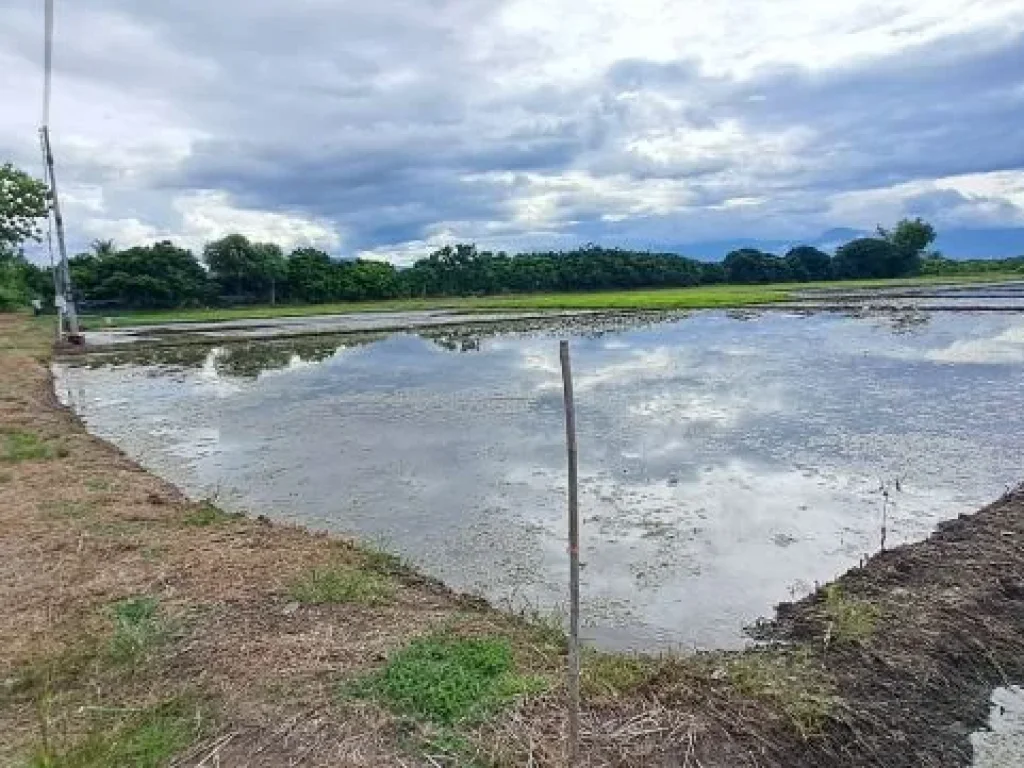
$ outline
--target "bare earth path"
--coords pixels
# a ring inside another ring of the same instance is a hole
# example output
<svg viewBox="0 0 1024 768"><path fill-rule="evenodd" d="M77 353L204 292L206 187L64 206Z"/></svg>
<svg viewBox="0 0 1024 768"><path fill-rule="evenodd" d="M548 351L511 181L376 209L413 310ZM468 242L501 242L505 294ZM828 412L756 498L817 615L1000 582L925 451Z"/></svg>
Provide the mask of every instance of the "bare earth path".
<svg viewBox="0 0 1024 768"><path fill-rule="evenodd" d="M0 766L205 766L562 765L564 723L560 682L564 646L557 630L504 615L416 575L388 557L336 539L225 513L191 502L84 429L53 397L48 368L49 327L22 316L0 316ZM1024 495L1018 491L973 516L946 524L928 541L884 554L808 599L782 609L779 620L764 629L780 646L756 652L657 658L588 654L585 665L584 760L586 765L765 766L956 766L970 762L969 733L985 720L992 687L1024 681ZM446 647L508 650L509 670L489 657L465 673L464 658L440 658ZM428 637L430 652L401 667L403 651ZM464 694L480 705L464 716L447 706ZM494 672L497 688L473 687ZM426 705L408 698L425 689Z"/></svg>

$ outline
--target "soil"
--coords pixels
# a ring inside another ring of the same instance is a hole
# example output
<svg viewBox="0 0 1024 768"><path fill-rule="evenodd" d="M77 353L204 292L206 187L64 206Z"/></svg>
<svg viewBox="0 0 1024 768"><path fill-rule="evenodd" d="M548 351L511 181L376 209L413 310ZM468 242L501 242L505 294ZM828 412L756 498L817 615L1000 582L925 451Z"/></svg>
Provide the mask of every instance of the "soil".
<svg viewBox="0 0 1024 768"><path fill-rule="evenodd" d="M51 330L39 320L0 315L0 446L7 435L29 433L41 439L45 455L0 463L0 765L21 765L38 753L66 754L103 724L98 712L137 711L177 696L202 701L207 725L172 764L186 766L564 765L564 644L549 629L489 608L344 540L259 519L219 516L213 525L192 524L206 510L92 435L54 398L48 366ZM765 645L749 652L643 657L585 657L582 766L798 767L803 766L959 766L971 762L970 733L985 723L992 688L1024 682L1024 491L1016 489L980 512L945 523L928 540L880 554L803 601L780 605L777 618L756 630ZM442 628L449 633L508 637L520 668L549 680L548 692L523 699L484 722L464 725L465 746L457 757L437 755L422 746L431 727L394 714L381 703L340 695L340 683L384 664L389 654L414 638ZM383 572L397 584L395 599L384 605L346 604L298 605L288 587L312 569L339 566ZM113 602L140 595L156 598L172 630L165 642L129 668L109 662Z"/></svg>

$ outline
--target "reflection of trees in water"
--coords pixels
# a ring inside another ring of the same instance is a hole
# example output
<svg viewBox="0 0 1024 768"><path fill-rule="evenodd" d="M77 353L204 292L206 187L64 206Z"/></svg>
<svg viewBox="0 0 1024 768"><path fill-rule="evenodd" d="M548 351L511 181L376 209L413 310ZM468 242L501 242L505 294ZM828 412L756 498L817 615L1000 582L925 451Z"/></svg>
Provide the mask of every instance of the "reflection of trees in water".
<svg viewBox="0 0 1024 768"><path fill-rule="evenodd" d="M409 332L447 351L460 353L480 351L482 342L493 337L522 337L542 334L548 336L560 335L586 339L596 339L612 334L645 329L659 324L678 320L687 316L689 312L630 312L615 314L587 315L510 320L494 323L483 323L414 330Z"/></svg>
<svg viewBox="0 0 1024 768"><path fill-rule="evenodd" d="M390 336L386 331L267 339L222 339L205 343L182 344L174 346L134 346L120 350L94 353L68 363L96 368L114 365L179 369L200 369L211 363L218 374L242 378L256 378L261 372L287 368L295 362L318 363L330 358L342 349L373 344ZM586 315L538 318L485 323L481 322L430 328L410 329L403 333L416 336L446 351L459 353L478 352L485 340L499 336L518 337L542 334L546 336L570 336L575 338L596 339L610 334L639 330L683 318L688 312L625 312L617 314Z"/></svg>
<svg viewBox="0 0 1024 768"><path fill-rule="evenodd" d="M729 309L724 312L725 316L731 320L744 322L753 320L761 317L763 313L758 310Z"/></svg>
<svg viewBox="0 0 1024 768"><path fill-rule="evenodd" d="M369 343L368 341L355 339L340 343L335 339L312 338L291 340L287 343L271 342L251 342L244 344L234 344L222 347L222 352L214 358L217 372L224 375L246 378L256 378L261 372L288 368L295 360L306 363L316 363L330 358L341 348Z"/></svg>
<svg viewBox="0 0 1024 768"><path fill-rule="evenodd" d="M99 368L109 366L156 366L185 369L202 367L212 348L204 345L185 345L172 347L132 348L109 353L91 354L79 360L68 361L69 365L84 365L89 368Z"/></svg>
<svg viewBox="0 0 1024 768"><path fill-rule="evenodd" d="M272 340L224 342L161 347L157 346L124 350L109 354L94 354L69 364L82 364L92 368L111 366L132 366L177 369L200 369L211 362L218 374L243 378L256 378L261 372L286 368L296 360L300 362L315 363L328 359L341 349L370 344L383 338L381 334L369 335L347 335L343 341L337 337L313 337Z"/></svg>

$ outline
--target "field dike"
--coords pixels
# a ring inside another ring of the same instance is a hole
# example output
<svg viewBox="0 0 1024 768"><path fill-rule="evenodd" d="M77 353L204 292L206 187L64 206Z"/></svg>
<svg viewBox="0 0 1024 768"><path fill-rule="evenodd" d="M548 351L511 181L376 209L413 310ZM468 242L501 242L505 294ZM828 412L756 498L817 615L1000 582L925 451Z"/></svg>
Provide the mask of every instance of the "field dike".
<svg viewBox="0 0 1024 768"><path fill-rule="evenodd" d="M341 539L223 512L212 504L192 502L85 429L54 397L48 366L52 330L43 321L0 315L0 765L63 768L111 766L563 766L565 640L559 627L538 617L512 617L421 576L395 558ZM741 653L643 656L585 653L582 764L590 766L786 766L956 766L970 763L969 733L985 722L991 688L1024 680L1024 492L1014 491L975 514L946 523L927 541L881 554L804 600L780 606L777 619L759 628L765 647Z"/></svg>

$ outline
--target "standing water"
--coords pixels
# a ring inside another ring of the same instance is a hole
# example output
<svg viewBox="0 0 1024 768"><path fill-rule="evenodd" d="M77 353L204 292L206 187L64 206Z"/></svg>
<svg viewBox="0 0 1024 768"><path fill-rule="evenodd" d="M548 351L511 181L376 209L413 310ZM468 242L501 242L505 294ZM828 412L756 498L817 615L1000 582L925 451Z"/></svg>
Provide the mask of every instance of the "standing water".
<svg viewBox="0 0 1024 768"><path fill-rule="evenodd" d="M971 741L974 753L972 768L1020 768L1024 755L1024 689L1017 686L997 689L992 695L989 729L972 734Z"/></svg>
<svg viewBox="0 0 1024 768"><path fill-rule="evenodd" d="M378 542L458 589L473 590L500 604L558 612L565 604L564 450L557 338L572 333L580 450L583 621L590 640L611 648L730 647L743 643L742 629L781 601L801 596L879 548L884 494L888 496L889 545L921 539L941 520L974 510L1019 481L1024 429L1019 380L1024 359L1024 319L1015 314L943 312L871 315L706 312L664 322L568 330L557 323L526 332L447 329L358 338L326 337L135 352L120 361L58 364L56 389L95 431L196 497L216 496L223 505Z"/></svg>

